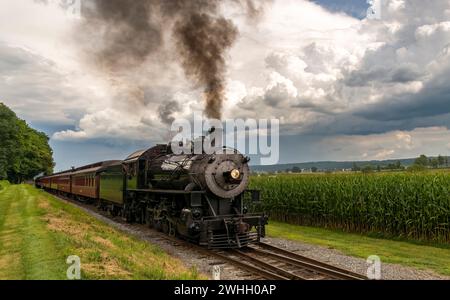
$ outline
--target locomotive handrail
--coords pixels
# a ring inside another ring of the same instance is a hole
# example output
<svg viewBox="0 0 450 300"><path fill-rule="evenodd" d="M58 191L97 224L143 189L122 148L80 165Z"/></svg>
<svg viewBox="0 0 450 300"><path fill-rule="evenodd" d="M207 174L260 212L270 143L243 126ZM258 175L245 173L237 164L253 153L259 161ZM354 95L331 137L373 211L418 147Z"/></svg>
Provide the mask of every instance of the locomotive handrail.
<svg viewBox="0 0 450 300"><path fill-rule="evenodd" d="M212 206L211 202L210 202L209 198L205 192L205 197L210 209L213 214L214 217L217 217L217 213L216 212Z"/></svg>
<svg viewBox="0 0 450 300"><path fill-rule="evenodd" d="M138 192L142 192L155 193L159 194L161 193L168 194L166 193L181 194L190 194L193 192L181 190L169 190L151 189L127 189L127 191ZM198 193L207 193L204 191L198 191Z"/></svg>
<svg viewBox="0 0 450 300"><path fill-rule="evenodd" d="M247 219L254 218L258 218L262 215L261 214L255 213L248 213L250 214L230 215L222 215L214 217L210 216L211 217L205 217L201 218L204 220L208 220L212 219L216 220L221 219L242 218L246 218Z"/></svg>

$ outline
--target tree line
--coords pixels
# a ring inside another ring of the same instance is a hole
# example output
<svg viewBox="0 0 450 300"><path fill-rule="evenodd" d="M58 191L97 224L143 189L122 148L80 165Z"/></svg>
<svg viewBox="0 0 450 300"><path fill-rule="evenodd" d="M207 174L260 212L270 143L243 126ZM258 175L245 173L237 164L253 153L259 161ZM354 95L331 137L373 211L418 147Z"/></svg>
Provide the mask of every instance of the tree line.
<svg viewBox="0 0 450 300"><path fill-rule="evenodd" d="M344 171L360 172L367 173L387 171L402 171L406 170L413 171L419 171L429 169L447 168L450 167L450 157L440 155L436 157L428 157L425 155L421 155L420 157L416 158L412 164L403 165L400 160L387 164L379 164L361 163L353 162L352 169L347 169ZM320 170L316 167L312 167L308 169L302 169L296 166L296 167L286 169L285 172L288 173L308 173L325 172L342 171L339 169L326 169Z"/></svg>
<svg viewBox="0 0 450 300"><path fill-rule="evenodd" d="M415 164L414 165L426 168L430 167L435 169L443 167L448 167L449 165L449 157L445 157L441 155L437 157L431 158L429 158L425 155L421 155L420 157L415 160Z"/></svg>
<svg viewBox="0 0 450 300"><path fill-rule="evenodd" d="M0 180L7 180L13 183L20 183L32 179L36 176L41 173L49 174L53 173L54 164L53 157L53 152L49 144L49 138L45 133L39 132L29 127L26 122L18 118L15 113L0 101Z"/></svg>
<svg viewBox="0 0 450 300"><path fill-rule="evenodd" d="M353 163L352 171L357 172L369 173L376 171L380 172L385 170L388 171L397 171L404 170L415 171L419 171L429 169L435 169L449 167L449 157L440 155L437 157L430 157L430 158L425 155L421 155L415 159L413 164L409 166L403 166L401 162L399 161L382 166L379 165L375 166L371 165L367 165L362 167L358 166L357 163Z"/></svg>
<svg viewBox="0 0 450 300"><path fill-rule="evenodd" d="M397 161L394 163L390 163L386 165L368 165L360 166L355 162L352 167L351 171L355 172L359 172L368 173L376 171L378 172L385 171L397 171L404 170L407 168L406 167L402 165L401 161Z"/></svg>

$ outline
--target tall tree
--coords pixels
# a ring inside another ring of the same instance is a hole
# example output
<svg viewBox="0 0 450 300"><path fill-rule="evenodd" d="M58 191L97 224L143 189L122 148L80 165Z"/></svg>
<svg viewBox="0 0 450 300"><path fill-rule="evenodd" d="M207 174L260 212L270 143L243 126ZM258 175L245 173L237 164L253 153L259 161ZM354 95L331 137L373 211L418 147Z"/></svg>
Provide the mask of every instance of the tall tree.
<svg viewBox="0 0 450 300"><path fill-rule="evenodd" d="M356 172L361 170L361 169L356 163L355 161L353 164L352 171Z"/></svg>
<svg viewBox="0 0 450 300"><path fill-rule="evenodd" d="M427 156L425 155L421 155L420 157L415 160L415 164L420 166L424 166L425 167L429 165L429 161Z"/></svg>
<svg viewBox="0 0 450 300"><path fill-rule="evenodd" d="M48 143L49 139L44 133L36 131L28 126L25 121L19 119L14 112L9 109L6 105L0 102L0 179L7 179L12 182L17 183L32 178L40 173L52 174L54 168L53 153Z"/></svg>
<svg viewBox="0 0 450 300"><path fill-rule="evenodd" d="M430 163L431 167L435 169L438 168L439 164L439 162L437 158L432 158L431 160L430 158Z"/></svg>

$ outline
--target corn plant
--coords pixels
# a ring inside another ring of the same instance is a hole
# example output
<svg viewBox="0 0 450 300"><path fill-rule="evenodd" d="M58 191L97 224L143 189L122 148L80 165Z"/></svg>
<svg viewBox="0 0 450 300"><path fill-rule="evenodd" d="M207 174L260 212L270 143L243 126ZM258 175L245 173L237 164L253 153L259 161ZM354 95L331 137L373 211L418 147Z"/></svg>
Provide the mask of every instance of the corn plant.
<svg viewBox="0 0 450 300"><path fill-rule="evenodd" d="M450 242L450 174L443 172L423 173L339 174L295 175L288 174L272 176L268 175L252 177L252 188L262 190L262 209L270 214L271 219L300 225L317 226L341 229L351 232L368 233L368 232L411 239L441 241Z"/></svg>

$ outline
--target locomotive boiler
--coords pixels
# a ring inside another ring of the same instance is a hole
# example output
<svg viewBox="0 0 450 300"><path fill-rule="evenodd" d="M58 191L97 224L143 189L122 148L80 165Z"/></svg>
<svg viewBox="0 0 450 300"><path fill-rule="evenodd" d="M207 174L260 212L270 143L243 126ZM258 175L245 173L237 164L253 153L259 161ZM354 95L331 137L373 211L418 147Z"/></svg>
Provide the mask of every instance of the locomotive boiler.
<svg viewBox="0 0 450 300"><path fill-rule="evenodd" d="M258 243L265 234L267 218L264 214L250 214L247 207L248 203L259 201L259 191L248 190L249 180L249 159L233 149L225 148L212 154L174 154L170 145L159 145L147 150L135 152L124 160L100 163L37 179L35 185L82 200L94 202L101 208L108 211L115 216L121 216L129 222L144 223L171 236L177 236L210 248L241 248L253 243ZM88 187L80 188L80 177L86 177L86 183L93 192L87 196L84 192ZM59 190L59 185L51 182L60 182L64 178L64 190Z"/></svg>

